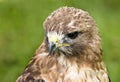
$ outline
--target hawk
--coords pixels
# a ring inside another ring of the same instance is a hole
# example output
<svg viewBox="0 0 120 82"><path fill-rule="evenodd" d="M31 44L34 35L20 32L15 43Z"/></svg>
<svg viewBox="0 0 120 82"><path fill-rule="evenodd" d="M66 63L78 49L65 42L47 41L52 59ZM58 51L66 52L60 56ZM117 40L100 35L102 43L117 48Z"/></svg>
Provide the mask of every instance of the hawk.
<svg viewBox="0 0 120 82"><path fill-rule="evenodd" d="M45 31L45 37L41 46L37 49L35 54L24 71L19 77L16 82L110 82L106 68L103 61L102 60L101 39L97 26L94 20L87 12L77 8L71 7L61 7L50 14L46 19L43 26Z"/></svg>

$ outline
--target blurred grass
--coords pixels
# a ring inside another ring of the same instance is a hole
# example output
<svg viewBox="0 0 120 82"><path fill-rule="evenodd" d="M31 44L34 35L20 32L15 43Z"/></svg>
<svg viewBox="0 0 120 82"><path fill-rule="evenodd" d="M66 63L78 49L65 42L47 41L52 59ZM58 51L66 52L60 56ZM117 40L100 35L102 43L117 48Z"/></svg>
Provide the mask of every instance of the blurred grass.
<svg viewBox="0 0 120 82"><path fill-rule="evenodd" d="M119 76L120 68L120 22L119 24L120 18L120 1L118 0L0 0L0 77L1 81L0 82L15 82L16 78L21 74L28 62L31 58L41 43L43 39L44 33L42 26L43 22L48 15L54 10L62 6L71 6L75 7L80 8L87 11L93 16L97 23L101 33L102 39L102 45L104 53L103 58L104 61L109 71L109 75L112 81L113 82L119 82L120 80Z"/></svg>

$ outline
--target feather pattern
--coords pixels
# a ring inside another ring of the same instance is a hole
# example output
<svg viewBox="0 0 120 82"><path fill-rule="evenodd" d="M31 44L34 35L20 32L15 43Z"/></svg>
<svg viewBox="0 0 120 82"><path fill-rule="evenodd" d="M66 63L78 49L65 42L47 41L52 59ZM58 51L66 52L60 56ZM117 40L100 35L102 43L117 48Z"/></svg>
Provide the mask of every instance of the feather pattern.
<svg viewBox="0 0 120 82"><path fill-rule="evenodd" d="M44 23L44 28L46 32L46 37L40 47L37 49L35 54L22 74L18 78L16 81L17 82L110 82L106 68L102 59L101 40L98 29L94 20L93 19L87 12L80 9L75 8L71 7L62 7L50 14L47 18ZM68 44L71 46L63 46L53 49L53 55L50 55L48 46L50 43L50 36L54 36L58 38L58 42L56 39L56 45L59 44L66 43L64 44ZM74 35L76 36L73 35L76 31L81 33ZM66 35L70 34L71 32L71 35L69 36ZM75 38L71 38L69 37L74 37Z"/></svg>

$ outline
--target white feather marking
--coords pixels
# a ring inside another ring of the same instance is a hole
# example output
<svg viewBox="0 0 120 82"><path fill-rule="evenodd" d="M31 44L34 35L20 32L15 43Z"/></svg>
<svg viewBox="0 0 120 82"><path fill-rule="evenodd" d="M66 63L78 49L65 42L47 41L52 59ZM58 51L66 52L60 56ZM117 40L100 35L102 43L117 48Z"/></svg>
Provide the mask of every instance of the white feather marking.
<svg viewBox="0 0 120 82"><path fill-rule="evenodd" d="M43 53L36 55L39 56L43 57L48 55L48 53Z"/></svg>
<svg viewBox="0 0 120 82"><path fill-rule="evenodd" d="M71 22L70 20L70 24L69 22L67 26L71 28L76 28L74 25L74 20L72 20Z"/></svg>
<svg viewBox="0 0 120 82"><path fill-rule="evenodd" d="M66 60L64 54L61 54L59 58L58 56L58 61L61 65L66 66L70 64L67 64L67 58Z"/></svg>
<svg viewBox="0 0 120 82"><path fill-rule="evenodd" d="M68 26L73 26L74 22L73 20L71 21L70 22L69 24L68 22Z"/></svg>

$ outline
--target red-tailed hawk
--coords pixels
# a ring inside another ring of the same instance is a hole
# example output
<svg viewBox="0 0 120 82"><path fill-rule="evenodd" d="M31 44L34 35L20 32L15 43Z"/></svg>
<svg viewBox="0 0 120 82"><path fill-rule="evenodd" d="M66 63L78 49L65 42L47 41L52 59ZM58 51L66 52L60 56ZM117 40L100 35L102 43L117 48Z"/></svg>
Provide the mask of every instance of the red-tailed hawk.
<svg viewBox="0 0 120 82"><path fill-rule="evenodd" d="M32 59L29 63L25 70L22 74L17 80L16 82L110 82L109 79L106 68L102 60L101 41L101 39L99 35L98 29L94 20L87 12L80 9L75 8L71 7L63 7L58 9L49 15L45 21L44 24L45 34L46 32L45 38L43 42L36 52L36 53Z"/></svg>

